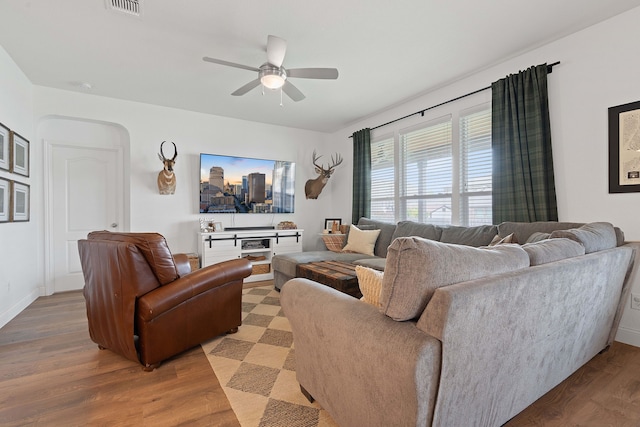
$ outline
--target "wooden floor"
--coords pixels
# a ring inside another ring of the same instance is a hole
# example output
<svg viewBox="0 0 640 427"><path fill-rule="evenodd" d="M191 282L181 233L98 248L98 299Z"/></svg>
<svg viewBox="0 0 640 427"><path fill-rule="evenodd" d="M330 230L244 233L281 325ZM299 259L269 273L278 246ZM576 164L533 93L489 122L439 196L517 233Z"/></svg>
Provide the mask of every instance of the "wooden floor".
<svg viewBox="0 0 640 427"><path fill-rule="evenodd" d="M143 372L139 366L108 351L100 351L89 339L83 298L80 292L70 292L40 298L0 330L0 426L40 425L45 426L146 426L239 426L238 422L201 348L197 347L165 363L152 373ZM568 379L509 422L505 426L640 426L640 349L616 342L609 351L596 357Z"/></svg>

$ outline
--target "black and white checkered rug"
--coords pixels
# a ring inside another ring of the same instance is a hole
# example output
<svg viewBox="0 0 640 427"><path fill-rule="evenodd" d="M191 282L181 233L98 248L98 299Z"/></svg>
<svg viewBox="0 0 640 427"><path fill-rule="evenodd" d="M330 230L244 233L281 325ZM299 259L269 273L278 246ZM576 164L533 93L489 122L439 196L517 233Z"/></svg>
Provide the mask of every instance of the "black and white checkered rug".
<svg viewBox="0 0 640 427"><path fill-rule="evenodd" d="M201 345L242 427L275 426L291 427L302 426L337 426L327 413L316 403L311 404L301 393L295 374L295 353L290 325L283 313L280 304L279 293L270 286L243 289L242 317L243 321L238 333L218 337Z"/></svg>

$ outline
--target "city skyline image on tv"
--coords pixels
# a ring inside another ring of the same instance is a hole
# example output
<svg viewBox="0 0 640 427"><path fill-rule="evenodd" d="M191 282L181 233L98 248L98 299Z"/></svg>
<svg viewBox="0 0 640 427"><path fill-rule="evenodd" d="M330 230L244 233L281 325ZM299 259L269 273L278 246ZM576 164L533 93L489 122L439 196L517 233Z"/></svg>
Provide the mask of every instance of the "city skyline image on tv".
<svg viewBox="0 0 640 427"><path fill-rule="evenodd" d="M295 162L209 154L201 153L200 158L200 175L199 179L200 197L199 213L293 213L295 200Z"/></svg>

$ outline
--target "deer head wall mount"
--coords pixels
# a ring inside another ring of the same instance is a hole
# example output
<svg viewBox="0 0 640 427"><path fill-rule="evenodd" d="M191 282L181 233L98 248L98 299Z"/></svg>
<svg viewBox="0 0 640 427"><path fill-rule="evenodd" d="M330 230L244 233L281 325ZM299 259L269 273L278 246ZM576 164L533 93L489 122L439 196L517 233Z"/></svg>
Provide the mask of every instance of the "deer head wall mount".
<svg viewBox="0 0 640 427"><path fill-rule="evenodd" d="M315 166L315 170L319 175L317 178L308 180L305 185L305 194L307 199L317 199L334 170L334 168L341 164L343 160L339 153L336 153L335 157L331 155L331 164L326 168L322 165L318 165L317 162L322 156L317 156L314 149L313 156L313 165Z"/></svg>
<svg viewBox="0 0 640 427"><path fill-rule="evenodd" d="M160 152L158 155L163 164L163 170L158 175L157 181L159 193L162 195L169 195L175 193L176 183L176 179L173 168L175 164L175 160L178 154L176 145L172 142L174 149L174 155L171 159L164 156L162 148L166 141L162 141L160 148Z"/></svg>

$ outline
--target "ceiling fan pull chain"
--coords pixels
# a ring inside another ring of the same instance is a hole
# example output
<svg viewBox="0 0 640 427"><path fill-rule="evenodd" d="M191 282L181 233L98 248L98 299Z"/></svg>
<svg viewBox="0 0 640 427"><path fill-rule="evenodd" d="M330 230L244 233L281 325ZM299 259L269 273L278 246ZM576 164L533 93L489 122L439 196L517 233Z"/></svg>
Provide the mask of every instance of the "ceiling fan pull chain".
<svg viewBox="0 0 640 427"><path fill-rule="evenodd" d="M283 107L283 94L282 96L283 91L282 90L282 86L280 89L280 106Z"/></svg>

